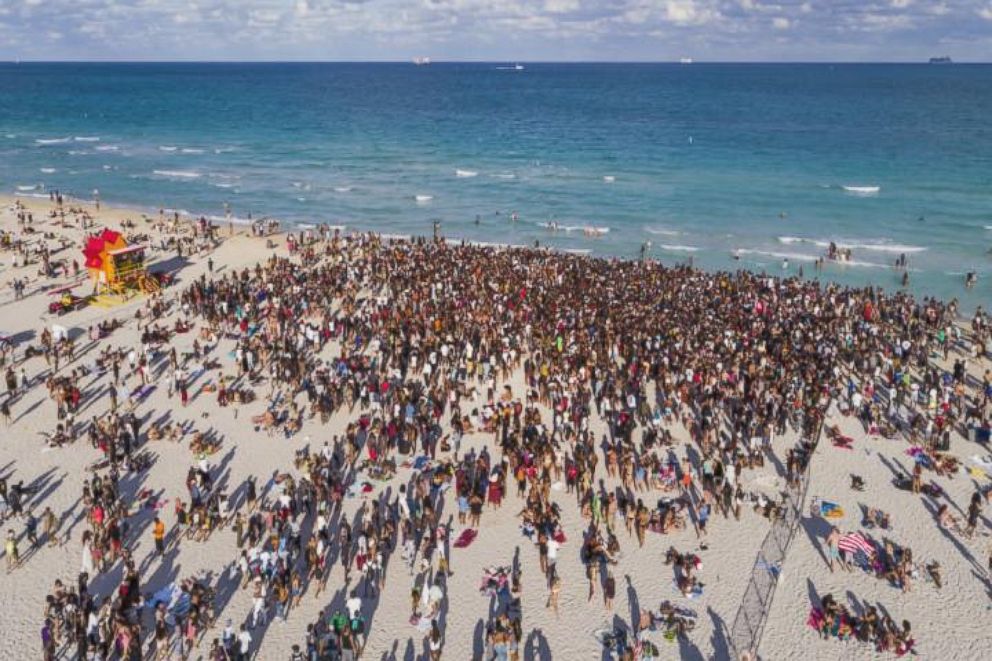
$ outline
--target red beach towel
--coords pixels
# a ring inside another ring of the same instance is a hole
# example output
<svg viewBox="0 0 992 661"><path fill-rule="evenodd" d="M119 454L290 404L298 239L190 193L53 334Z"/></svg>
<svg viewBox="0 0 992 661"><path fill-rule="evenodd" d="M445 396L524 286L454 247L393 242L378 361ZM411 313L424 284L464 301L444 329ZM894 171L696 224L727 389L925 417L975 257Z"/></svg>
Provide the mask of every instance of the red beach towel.
<svg viewBox="0 0 992 661"><path fill-rule="evenodd" d="M454 547L459 548L466 548L473 542L477 535L477 531L473 529L465 529L459 536L453 544Z"/></svg>

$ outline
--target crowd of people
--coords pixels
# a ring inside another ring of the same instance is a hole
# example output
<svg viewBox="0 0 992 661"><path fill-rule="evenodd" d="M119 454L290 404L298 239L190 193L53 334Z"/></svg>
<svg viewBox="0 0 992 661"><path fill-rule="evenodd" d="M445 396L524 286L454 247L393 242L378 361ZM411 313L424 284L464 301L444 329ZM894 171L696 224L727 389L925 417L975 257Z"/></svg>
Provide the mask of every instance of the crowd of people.
<svg viewBox="0 0 992 661"><path fill-rule="evenodd" d="M257 650L259 627L290 617L305 593L320 597L336 562L345 572L346 608L326 608L292 652L294 659L352 659L361 657L372 621L369 604L383 589L397 554L412 579L411 622L423 635L432 660L443 654L446 580L452 573L452 549L472 543L472 535L452 539L452 517L467 530L477 529L509 499L534 550L522 557L540 569L549 608L556 611L563 578L557 568L559 548L570 542L561 517L562 498L574 498L584 520L580 546L592 600L599 590L609 611L617 588L612 568L623 544L642 547L648 535L692 528L705 549L711 516L739 520L746 505L771 520L781 513L774 494L747 491L745 475L765 464L775 439L792 433L801 439L786 457L783 478L792 485L801 481L830 400L863 422L867 431L884 426L917 439L934 455L948 430L968 424L988 429L992 375L976 397L964 387L965 360L946 379L930 358L960 337L955 305L793 278L782 280L748 272L712 273L655 263L597 259L536 249L500 249L422 239L398 241L322 227L290 235L288 256L274 256L252 267L210 272L146 301L140 313L142 346L105 354L89 368L74 362L72 343L42 338L43 356L51 367L46 384L56 408L58 445L85 437L102 455L82 494L88 528L81 536L83 562L76 586L56 585L45 606L45 654L70 641L84 658L141 658L143 647L156 658L190 654L214 623L213 585L189 578L158 601L142 591L142 570L128 548L150 526L157 556L231 526L238 540L230 575L253 597L251 614L211 643L209 659L244 659ZM176 428L143 429L134 413L149 382L164 379L185 406L195 372L201 397L216 396L218 408L251 406L254 430L298 439L304 427L346 416L345 432L312 447L308 438L292 467L276 469L260 488L253 477L232 492L214 459L223 450L202 433L193 445L184 498L176 499L169 517L154 493L121 497L119 483L150 466L146 444L187 436ZM526 629L521 608L522 572L514 566L483 581L499 599L486 627L485 658L517 659ZM821 632L847 621L852 635L891 650L907 646L907 634L867 617L857 622L824 603ZM76 369L106 380L108 397L87 422L75 419L82 396ZM669 550L677 590L686 595L701 589L696 574L699 557ZM94 578L119 562L124 569L118 590L99 595L89 593ZM886 551L885 578L905 584L906 554ZM980 311L972 322L976 348L982 346L990 325ZM374 481L389 482L409 468L398 489L371 496ZM357 494L363 503L351 522L344 514L344 500ZM5 374L11 396L25 386L11 366ZM638 654L640 622L631 622L635 641L623 654ZM131 393L119 411L117 388ZM4 504L13 509L11 493L3 483Z"/></svg>

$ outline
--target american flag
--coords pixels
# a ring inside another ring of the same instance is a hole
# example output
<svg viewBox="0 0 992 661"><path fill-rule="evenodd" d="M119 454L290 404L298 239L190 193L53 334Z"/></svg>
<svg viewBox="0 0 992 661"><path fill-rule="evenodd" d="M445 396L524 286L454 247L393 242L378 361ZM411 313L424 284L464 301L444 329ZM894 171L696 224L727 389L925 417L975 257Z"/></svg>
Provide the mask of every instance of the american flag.
<svg viewBox="0 0 992 661"><path fill-rule="evenodd" d="M838 542L838 548L846 552L853 554L861 550L867 557L873 557L876 553L874 545L859 532L844 535Z"/></svg>

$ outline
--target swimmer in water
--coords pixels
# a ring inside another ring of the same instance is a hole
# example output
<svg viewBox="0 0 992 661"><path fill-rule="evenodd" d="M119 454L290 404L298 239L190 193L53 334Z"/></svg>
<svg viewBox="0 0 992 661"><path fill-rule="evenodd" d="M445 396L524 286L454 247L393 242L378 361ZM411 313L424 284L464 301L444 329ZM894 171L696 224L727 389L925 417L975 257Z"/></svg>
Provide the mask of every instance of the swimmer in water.
<svg viewBox="0 0 992 661"><path fill-rule="evenodd" d="M906 288L909 284L909 276L908 271L907 271L903 273L902 280L902 286Z"/></svg>
<svg viewBox="0 0 992 661"><path fill-rule="evenodd" d="M966 275L966 280L965 284L966 288L970 289L976 284L977 280L977 276L975 272L968 272Z"/></svg>
<svg viewBox="0 0 992 661"><path fill-rule="evenodd" d="M787 258L783 260L782 265L782 270L788 270L789 266L789 261Z"/></svg>

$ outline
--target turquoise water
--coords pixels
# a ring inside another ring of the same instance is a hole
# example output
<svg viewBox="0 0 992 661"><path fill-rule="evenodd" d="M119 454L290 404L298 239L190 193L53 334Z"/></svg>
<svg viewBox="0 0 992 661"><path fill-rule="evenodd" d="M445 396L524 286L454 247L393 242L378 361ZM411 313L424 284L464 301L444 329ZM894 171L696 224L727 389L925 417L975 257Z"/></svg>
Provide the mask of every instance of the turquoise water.
<svg viewBox="0 0 992 661"><path fill-rule="evenodd" d="M902 252L909 258L911 286L920 293L959 297L967 308L982 302L992 285L992 127L992 66L834 65L664 65L528 64L520 71L489 64L50 64L0 64L0 190L40 196L55 188L89 199L96 188L105 201L151 208L166 207L222 218L226 202L237 218L272 216L290 223L327 222L383 232L428 234L436 217L448 236L519 245L548 245L600 255L635 256L648 240L652 257L716 268L747 268L812 276L812 263L832 240L852 247L851 265L827 264L821 277L897 288L901 275L890 266ZM979 285L966 293L962 282L966 271L979 273ZM571 230L549 231L547 222ZM589 227L609 231L586 236Z"/></svg>

